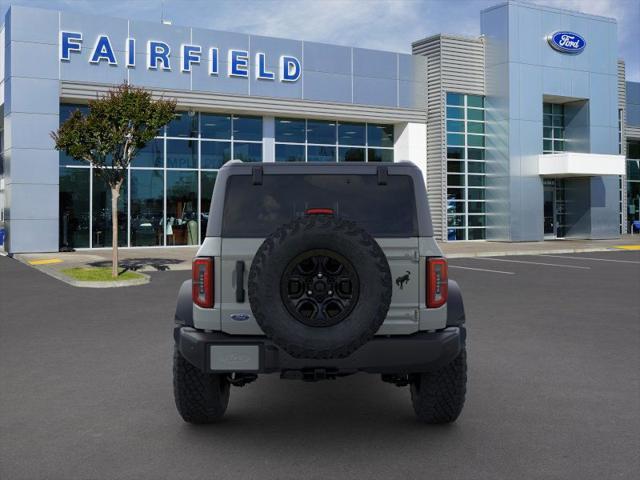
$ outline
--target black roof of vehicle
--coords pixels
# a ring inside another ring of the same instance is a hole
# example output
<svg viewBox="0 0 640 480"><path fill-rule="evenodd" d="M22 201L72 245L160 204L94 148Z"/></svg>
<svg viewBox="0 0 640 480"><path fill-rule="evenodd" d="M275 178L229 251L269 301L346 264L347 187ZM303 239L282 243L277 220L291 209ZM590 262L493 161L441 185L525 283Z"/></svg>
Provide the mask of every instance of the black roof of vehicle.
<svg viewBox="0 0 640 480"><path fill-rule="evenodd" d="M420 238L433 236L433 230L424 179L420 170L415 164L405 161L390 163L314 162L268 162L256 163L242 162L237 160L228 162L219 170L215 184L206 233L207 237L220 237L222 230L223 209L226 193L227 180L230 176L241 175L253 175L253 183L257 185L261 183L263 175L277 175L281 174L292 175L377 175L379 183L383 184L387 175L406 175L412 177L416 201L416 211L418 219L418 230Z"/></svg>

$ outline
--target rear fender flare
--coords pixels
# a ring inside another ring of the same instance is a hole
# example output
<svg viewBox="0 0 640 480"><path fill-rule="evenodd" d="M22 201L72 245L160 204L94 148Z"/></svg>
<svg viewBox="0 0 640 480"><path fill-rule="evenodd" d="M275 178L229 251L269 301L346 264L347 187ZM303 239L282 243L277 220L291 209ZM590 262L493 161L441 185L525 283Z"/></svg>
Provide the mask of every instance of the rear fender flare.
<svg viewBox="0 0 640 480"><path fill-rule="evenodd" d="M459 285L453 280L448 280L448 289L447 312L447 326L463 326L466 320L464 306L461 291Z"/></svg>
<svg viewBox="0 0 640 480"><path fill-rule="evenodd" d="M192 291L192 280L188 280L183 282L178 293L177 304L175 314L175 323L181 326L186 326L193 327L193 314Z"/></svg>

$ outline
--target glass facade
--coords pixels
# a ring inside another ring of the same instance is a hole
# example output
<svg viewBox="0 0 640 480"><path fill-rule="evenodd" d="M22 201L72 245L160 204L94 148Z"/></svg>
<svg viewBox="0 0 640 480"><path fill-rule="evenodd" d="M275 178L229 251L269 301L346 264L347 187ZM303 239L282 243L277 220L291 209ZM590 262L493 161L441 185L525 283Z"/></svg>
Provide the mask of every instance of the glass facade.
<svg viewBox="0 0 640 480"><path fill-rule="evenodd" d="M545 103L543 105L543 154L557 153L565 151L565 122L564 105L560 104Z"/></svg>
<svg viewBox="0 0 640 480"><path fill-rule="evenodd" d="M394 126L390 124L376 124L290 118L275 118L275 161L280 162L338 162L394 162Z"/></svg>
<svg viewBox="0 0 640 480"><path fill-rule="evenodd" d="M627 174L626 178L627 182L627 231L630 233L634 231L634 221L637 226L635 232L640 231L640 202L640 140L629 140L627 143L627 161L626 159Z"/></svg>
<svg viewBox="0 0 640 480"><path fill-rule="evenodd" d="M486 238L485 179L485 122L484 97L448 92L446 96L447 173L447 240L481 240Z"/></svg>
<svg viewBox="0 0 640 480"><path fill-rule="evenodd" d="M170 123L136 155L129 170L119 198L118 211L119 224L118 245L130 247L196 245L205 237L211 198L218 171L228 160L235 159L247 162L263 161L263 117L199 112L178 112ZM306 119L276 118L275 123L275 160L292 162L319 161L394 162L394 128L392 124L374 124ZM72 248L96 248L112 246L111 191L95 170L85 162L74 160L60 152L60 245ZM84 113L88 112L86 105L60 104L60 122L65 121L76 108Z"/></svg>
<svg viewBox="0 0 640 480"><path fill-rule="evenodd" d="M205 235L212 192L218 170L226 162L233 158L248 162L262 162L262 117L190 112L178 112L174 120L140 151L133 161L121 191L118 208L119 227L118 242L119 246L154 246L197 245ZM111 192L96 170L85 162L73 160L60 152L60 246L73 248L112 247L112 231ZM59 121L64 122L74 110L88 111L84 105L61 104Z"/></svg>

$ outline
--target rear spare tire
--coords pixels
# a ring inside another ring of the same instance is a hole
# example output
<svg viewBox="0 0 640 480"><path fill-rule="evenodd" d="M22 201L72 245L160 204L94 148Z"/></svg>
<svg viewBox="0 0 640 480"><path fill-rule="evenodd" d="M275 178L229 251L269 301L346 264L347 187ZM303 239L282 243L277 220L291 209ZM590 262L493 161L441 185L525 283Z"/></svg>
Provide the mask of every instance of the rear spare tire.
<svg viewBox="0 0 640 480"><path fill-rule="evenodd" d="M281 227L268 237L259 248L251 266L248 285L250 305L256 319L266 335L292 356L300 358L339 358L347 356L373 337L385 319L390 305L392 290L390 270L384 253L373 237L353 222L327 215L309 215L295 220Z"/></svg>

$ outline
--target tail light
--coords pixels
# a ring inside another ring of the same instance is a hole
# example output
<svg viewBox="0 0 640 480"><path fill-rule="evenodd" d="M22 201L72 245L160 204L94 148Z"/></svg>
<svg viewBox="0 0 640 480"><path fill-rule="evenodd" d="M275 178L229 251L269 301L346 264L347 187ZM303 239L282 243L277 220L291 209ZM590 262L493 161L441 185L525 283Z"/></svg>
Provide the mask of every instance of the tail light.
<svg viewBox="0 0 640 480"><path fill-rule="evenodd" d="M214 304L213 293L214 288L213 279L213 258L198 257L193 260L192 267L192 299L195 304L203 308L212 308Z"/></svg>
<svg viewBox="0 0 640 480"><path fill-rule="evenodd" d="M334 210L330 208L308 208L305 212L306 215L334 215Z"/></svg>
<svg viewBox="0 0 640 480"><path fill-rule="evenodd" d="M427 258L427 308L439 308L447 302L448 292L448 271L447 260L443 258Z"/></svg>

